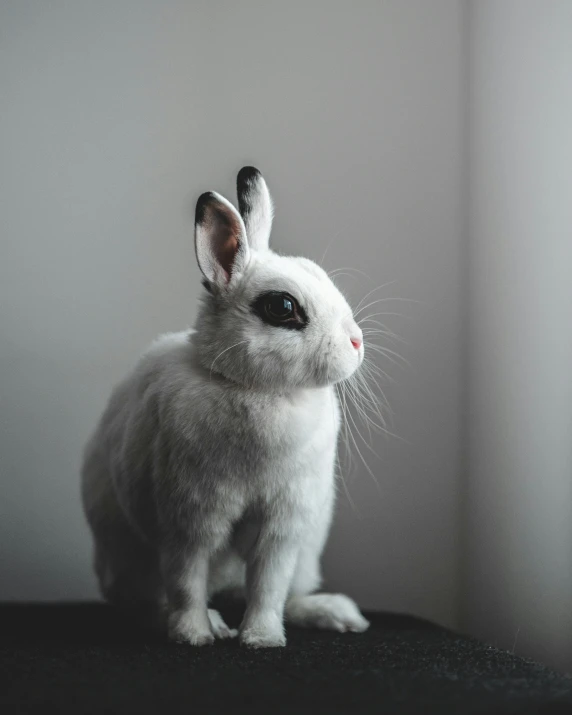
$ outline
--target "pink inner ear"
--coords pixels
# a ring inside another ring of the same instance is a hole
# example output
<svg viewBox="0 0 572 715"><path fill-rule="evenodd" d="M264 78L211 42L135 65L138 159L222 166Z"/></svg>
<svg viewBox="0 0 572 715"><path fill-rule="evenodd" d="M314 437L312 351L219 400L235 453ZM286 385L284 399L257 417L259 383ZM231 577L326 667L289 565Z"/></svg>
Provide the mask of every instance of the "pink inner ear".
<svg viewBox="0 0 572 715"><path fill-rule="evenodd" d="M230 279L233 263L239 246L239 242L237 236L229 232L227 236L218 242L216 248L216 260L223 269L225 273L225 277L227 281Z"/></svg>

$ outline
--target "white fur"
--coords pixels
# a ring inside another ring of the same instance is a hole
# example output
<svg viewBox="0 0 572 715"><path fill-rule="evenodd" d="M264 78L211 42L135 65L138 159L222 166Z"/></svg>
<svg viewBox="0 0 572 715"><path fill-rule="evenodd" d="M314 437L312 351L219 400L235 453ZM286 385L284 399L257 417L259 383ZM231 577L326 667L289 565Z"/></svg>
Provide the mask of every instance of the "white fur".
<svg viewBox="0 0 572 715"><path fill-rule="evenodd" d="M297 597L291 597L287 603L286 610L286 615L289 621L301 627L316 627L343 632L349 631L356 632L364 632L370 624L361 614L355 603L345 595L339 594L311 594Z"/></svg>
<svg viewBox="0 0 572 715"><path fill-rule="evenodd" d="M285 645L283 618L298 626L360 631L368 626L353 601L342 595L309 595L320 586L320 558L329 530L334 502L334 465L340 415L333 384L350 376L361 363L364 348L354 349L349 339L360 333L346 301L322 269L307 259L282 257L269 250L263 240L272 211L266 184L254 197L265 205L251 207L250 220L257 229L258 246L239 247L240 270L220 271L214 263L217 222L197 225L200 253L210 287L197 320L197 330L163 336L146 351L131 374L116 388L85 453L82 487L84 507L94 536L96 570L104 596L119 605L166 604L170 638L201 646L236 634L207 606L210 595L228 589L245 589L248 606L240 629L240 642L253 648ZM265 324L250 308L256 296L270 290L286 290L304 306L309 320L305 330L290 330ZM213 194L216 211L231 211L227 225L245 227L232 205Z"/></svg>
<svg viewBox="0 0 572 715"><path fill-rule="evenodd" d="M262 251L268 248L274 213L274 208L272 200L266 184L260 174L248 191L248 196L244 198L252 207L245 221L249 244L255 250Z"/></svg>

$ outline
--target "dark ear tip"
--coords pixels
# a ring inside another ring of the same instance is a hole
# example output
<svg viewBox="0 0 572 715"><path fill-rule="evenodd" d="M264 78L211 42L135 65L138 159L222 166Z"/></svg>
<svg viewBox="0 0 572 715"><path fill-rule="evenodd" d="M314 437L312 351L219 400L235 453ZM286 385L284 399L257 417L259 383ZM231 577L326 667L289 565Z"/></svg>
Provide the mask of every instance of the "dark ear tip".
<svg viewBox="0 0 572 715"><path fill-rule="evenodd" d="M260 171L256 168L252 166L244 166L239 172L237 176L237 185L239 186L250 183L256 180L257 178L262 176Z"/></svg>
<svg viewBox="0 0 572 715"><path fill-rule="evenodd" d="M213 192L205 192L199 196L196 204L195 215L195 224L202 223L206 209L209 203L211 203L215 197L214 196Z"/></svg>

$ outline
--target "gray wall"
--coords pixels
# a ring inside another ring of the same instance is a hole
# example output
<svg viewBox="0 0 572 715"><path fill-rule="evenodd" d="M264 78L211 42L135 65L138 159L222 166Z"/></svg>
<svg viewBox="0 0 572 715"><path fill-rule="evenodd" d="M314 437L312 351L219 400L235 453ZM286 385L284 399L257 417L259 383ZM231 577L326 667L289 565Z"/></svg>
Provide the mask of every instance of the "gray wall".
<svg viewBox="0 0 572 715"><path fill-rule="evenodd" d="M572 361L572 16L572 3L567 0L536 2L532 0L480 0L471 4L470 193L470 334L469 367L470 405L467 498L463 522L467 527L465 560L466 605L462 625L504 648L572 669Z"/></svg>
<svg viewBox="0 0 572 715"><path fill-rule="evenodd" d="M417 300L379 303L378 309L401 314L386 317L388 325L406 340L398 349L412 367L379 363L396 381L385 388L395 414L393 430L398 436L375 444L380 460L363 450L378 479L377 487L357 459L346 481L354 506L340 489L339 512L325 563L330 584L353 593L365 606L401 609L453 624L457 607L458 401L461 327L459 262L461 222L461 3L454 0L385 1L243 2L22 0L0 6L0 234L0 390L1 410L0 599L89 598L96 593L90 569L90 543L79 505L78 468L81 449L115 383L155 334L192 323L200 287L192 246L193 201L201 191L214 188L233 198L234 174L244 163L256 163L266 174L278 208L273 242L284 252L298 252L319 260L327 249L325 267L351 266L372 276L339 279L354 302L376 285L393 281L379 296Z"/></svg>

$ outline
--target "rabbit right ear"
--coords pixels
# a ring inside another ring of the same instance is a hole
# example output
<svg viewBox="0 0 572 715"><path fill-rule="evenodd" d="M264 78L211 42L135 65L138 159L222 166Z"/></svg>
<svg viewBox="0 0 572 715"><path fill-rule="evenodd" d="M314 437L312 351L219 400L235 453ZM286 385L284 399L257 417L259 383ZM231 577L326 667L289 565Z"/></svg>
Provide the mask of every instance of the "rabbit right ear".
<svg viewBox="0 0 572 715"><path fill-rule="evenodd" d="M245 227L241 217L232 204L215 192L208 192L201 195L197 201L195 217L195 248L198 264L208 283L223 287L241 274L247 266L250 256Z"/></svg>
<svg viewBox="0 0 572 715"><path fill-rule="evenodd" d="M264 250L268 247L273 217L273 204L266 183L259 170L253 167L247 166L241 169L237 177L237 189L239 209L245 225L250 246L256 250Z"/></svg>

